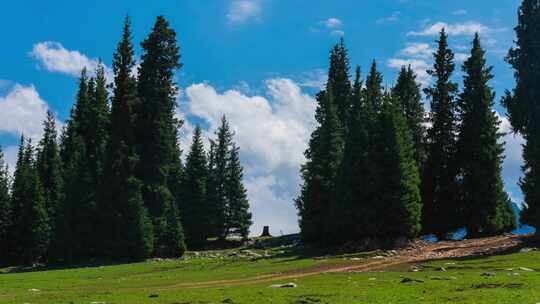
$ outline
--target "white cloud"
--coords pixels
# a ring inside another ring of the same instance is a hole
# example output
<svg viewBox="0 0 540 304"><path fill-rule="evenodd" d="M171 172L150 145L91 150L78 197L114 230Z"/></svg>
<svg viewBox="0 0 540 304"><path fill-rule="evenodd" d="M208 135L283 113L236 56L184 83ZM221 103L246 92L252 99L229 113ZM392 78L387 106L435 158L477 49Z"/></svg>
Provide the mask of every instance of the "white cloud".
<svg viewBox="0 0 540 304"><path fill-rule="evenodd" d="M327 19L322 22L326 27L332 29L336 28L340 28L341 27L343 23L340 19L333 17Z"/></svg>
<svg viewBox="0 0 540 304"><path fill-rule="evenodd" d="M395 12L391 15L387 17L377 19L376 22L378 24L382 24L399 22L401 13L399 12Z"/></svg>
<svg viewBox="0 0 540 304"><path fill-rule="evenodd" d="M45 69L51 72L57 72L77 77L79 76L83 68L86 68L91 74L97 69L99 61L96 59L92 59L81 53L79 51L66 49L61 43L52 41L46 41L44 42L40 42L35 44L30 54L33 58L37 59ZM108 79L112 79L112 72L109 68L105 67Z"/></svg>
<svg viewBox="0 0 540 304"><path fill-rule="evenodd" d="M454 53L455 57L454 57L456 62L465 62L470 56L469 54L463 53Z"/></svg>
<svg viewBox="0 0 540 304"><path fill-rule="evenodd" d="M407 45L400 53L406 56L409 56L417 58L428 58L432 57L434 52L436 50L432 48L430 44L426 43L408 43Z"/></svg>
<svg viewBox="0 0 540 304"><path fill-rule="evenodd" d="M186 88L182 103L183 116L195 116L204 121L209 127L204 133L206 137L213 134L219 125L222 114L226 115L235 134L235 140L241 148L241 157L245 170L245 180L255 222L251 233L258 234L264 225L270 225L277 232L289 233L298 231L296 212L293 201L298 194L300 182L299 172L300 166L305 160L303 154L311 133L315 126L314 115L316 105L313 97L302 92L299 85L289 79L279 78L266 81L266 96L248 96L237 90L219 92L209 84L195 84ZM183 150L190 141L192 126L188 123L182 140Z"/></svg>
<svg viewBox="0 0 540 304"><path fill-rule="evenodd" d="M45 118L48 107L47 103L40 97L34 86L24 86L16 83L4 97L0 97L0 133L8 133L12 135L18 136L22 133L26 136L30 138L35 142L41 137L42 131L42 123Z"/></svg>
<svg viewBox="0 0 540 304"><path fill-rule="evenodd" d="M258 18L262 11L262 0L233 0L230 4L229 9L227 15L227 19L232 23L242 23L247 21L250 19Z"/></svg>
<svg viewBox="0 0 540 304"><path fill-rule="evenodd" d="M345 35L345 32L341 30L334 30L330 32L330 34L331 36L342 37Z"/></svg>
<svg viewBox="0 0 540 304"><path fill-rule="evenodd" d="M412 59L390 58L387 63L388 67L396 69L401 69L401 67L410 65L413 70L417 76L417 81L424 87L430 83L431 77L427 72L429 65L427 61L422 59Z"/></svg>
<svg viewBox="0 0 540 304"><path fill-rule="evenodd" d="M308 71L303 73L299 78L297 82L299 86L303 87L319 89L322 89L326 84L328 76L326 71L322 69L316 69L314 70Z"/></svg>
<svg viewBox="0 0 540 304"><path fill-rule="evenodd" d="M467 14L467 11L464 9L460 9L455 11L454 10L453 15L459 16L462 16Z"/></svg>
<svg viewBox="0 0 540 304"><path fill-rule="evenodd" d="M470 22L450 24L443 22L438 22L428 26L420 31L412 31L407 33L408 36L437 36L441 31L444 28L446 32L449 36L458 36L465 35L469 36L478 33L482 34L490 31L489 27L478 22L472 21L468 21Z"/></svg>
<svg viewBox="0 0 540 304"><path fill-rule="evenodd" d="M525 141L521 135L513 133L511 125L507 117L498 113L498 116L501 122L500 126L500 130L506 134L500 141L505 142L505 157L503 165L503 176L505 180L505 186L508 192L509 190L515 187L519 179L522 174L521 167L523 163L522 150ZM520 193L516 194L511 192L511 194L515 203L522 203L515 197L523 195Z"/></svg>

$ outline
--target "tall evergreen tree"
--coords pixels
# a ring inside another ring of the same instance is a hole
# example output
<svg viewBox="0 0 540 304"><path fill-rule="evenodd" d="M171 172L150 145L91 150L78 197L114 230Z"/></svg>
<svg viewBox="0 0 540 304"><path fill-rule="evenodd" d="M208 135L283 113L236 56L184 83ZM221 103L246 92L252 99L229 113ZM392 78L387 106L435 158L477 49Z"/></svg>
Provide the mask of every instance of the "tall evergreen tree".
<svg viewBox="0 0 540 304"><path fill-rule="evenodd" d="M396 84L392 90L393 97L398 104L407 121L408 126L412 133L414 143L415 157L418 167L421 168L425 159L425 145L424 141L425 133L425 129L424 125L425 119L425 113L423 104L421 99L420 86L416 81L416 75L410 65L407 67L403 66L399 74Z"/></svg>
<svg viewBox="0 0 540 304"><path fill-rule="evenodd" d="M227 235L227 229L228 203L226 194L227 176L227 167L230 151L232 144L232 133L228 121L224 115L221 120L221 125L216 131L216 140L211 142L211 150L209 156L209 168L208 183L209 187L207 192L207 196L209 201L209 205L212 211L211 216L211 223L213 227L213 234L221 239L225 239Z"/></svg>
<svg viewBox="0 0 540 304"><path fill-rule="evenodd" d="M174 71L181 67L179 48L176 43L176 34L164 17L158 16L151 34L140 44L144 50L138 76L138 91L141 101L136 114L137 147L140 158L138 165L138 176L143 183L142 192L144 201L152 218L156 237L154 247L156 255L163 256L181 256L185 250L183 230L180 223L178 206L173 193L170 188L171 174L179 170L178 165L180 154L177 142L177 131L178 123L174 117L177 90L174 81Z"/></svg>
<svg viewBox="0 0 540 304"><path fill-rule="evenodd" d="M370 210L366 207L366 189L370 188L371 177L367 175L366 169L369 162L367 158L369 133L367 127L367 109L361 76L360 67L356 67L355 78L351 96L351 109L349 114L348 135L345 142L344 153L337 184L335 197L336 201L330 213L327 228L327 239L339 243L350 240L358 240L365 236L371 222L365 217L369 215ZM341 219L336 221L337 218Z"/></svg>
<svg viewBox="0 0 540 304"><path fill-rule="evenodd" d="M48 110L46 119L44 122L44 129L43 136L39 144L37 159L37 169L44 192L44 200L50 222L51 234L51 242L54 243L56 240L55 234L57 225L62 225L61 207L63 200L63 191L62 164L60 157L59 147L57 141L58 137L56 129L56 124L54 114ZM57 246L53 244L50 246Z"/></svg>
<svg viewBox="0 0 540 304"><path fill-rule="evenodd" d="M31 264L35 262L42 261L49 245L50 233L49 221L45 204L43 189L36 169L34 155L34 149L29 140L27 142L22 135L18 155L17 166L15 171L12 192L12 217L11 236L15 237L10 254L14 263Z"/></svg>
<svg viewBox="0 0 540 304"><path fill-rule="evenodd" d="M331 51L330 58L330 64L328 74L327 89L331 86L336 106L336 112L339 120L344 127L347 127L346 123L348 119L348 114L350 110L351 102L350 98L351 90L351 85L349 72L350 68L348 52L343 38L341 38L340 42L335 45Z"/></svg>
<svg viewBox="0 0 540 304"><path fill-rule="evenodd" d="M420 181L418 167L414 155L414 142L405 117L401 111L401 104L392 102L389 100L382 105L381 113L378 115L375 148L376 153L370 160L376 164L375 186L376 194L375 199L370 206L376 210L377 217L370 219L377 223L376 230L370 232L374 234L377 240L386 242L395 240L401 237L411 239L417 236L420 231L421 210Z"/></svg>
<svg viewBox="0 0 540 304"><path fill-rule="evenodd" d="M300 196L296 201L299 212L302 239L308 243L325 243L329 242L325 234L328 230L325 226L327 215L334 201L335 184L343 152L342 128L338 118L331 85L327 90L319 93L317 97L318 103L316 114L318 126L312 134L306 154L307 161L302 168L303 185Z"/></svg>
<svg viewBox="0 0 540 304"><path fill-rule="evenodd" d="M203 144L200 126L196 126L191 147L186 159L185 178L183 185L184 196L181 207L182 212L184 216L182 222L185 231L188 244L199 244L206 241L210 234L209 227L211 208L209 208L209 202L206 195L207 190L208 168L207 160Z"/></svg>
<svg viewBox="0 0 540 304"><path fill-rule="evenodd" d="M225 190L228 204L227 233L240 236L245 240L249 234L249 229L252 223L252 215L249 211L249 203L246 190L242 180L243 178L243 169L240 162L239 153L239 148L233 144L230 151L227 167L227 180Z"/></svg>
<svg viewBox="0 0 540 304"><path fill-rule="evenodd" d="M10 196L9 189L9 177L8 168L5 162L4 158L4 154L2 149L0 146L0 266L6 266L8 261L9 254L11 250L11 243L12 239L9 234L12 223L11 206Z"/></svg>
<svg viewBox="0 0 540 304"><path fill-rule="evenodd" d="M524 163L522 167L524 175L520 182L526 205L522 213L523 217L523 222L536 227L540 227L540 174L540 109L538 105L540 101L540 48L538 41L538 34L540 30L540 0L523 0L518 12L518 24L515 28L517 38L515 47L509 50L507 59L513 68L516 81L516 85L512 92L508 92L503 99L503 105L507 108L510 121L514 130L522 135L526 141L523 151Z"/></svg>
<svg viewBox="0 0 540 304"><path fill-rule="evenodd" d="M460 185L462 201L463 214L469 237L475 237L503 232L507 221L502 217L510 215L503 211L510 207L508 197L504 190L501 174L504 149L503 144L498 142L502 135L499 131L500 122L493 108L495 94L488 83L493 78L492 67L486 66L485 52L481 47L479 35L475 35L470 58L463 64L464 80L464 88L458 101L459 112L461 121L458 144L458 157L460 169Z"/></svg>
<svg viewBox="0 0 540 304"><path fill-rule="evenodd" d="M141 183L136 174L136 167L139 161L139 157L135 150L136 139L134 133L135 108L139 102L137 95L137 85L135 77L131 74L135 63L133 46L131 40L130 19L126 16L122 37L117 46L113 59L114 84L111 110L110 125L107 136L109 140L106 150L104 173L100 187L100 197L99 206L102 214L101 218L100 233L105 250L102 254L118 258L142 259L151 255L153 251L154 240L152 224L141 194Z"/></svg>
<svg viewBox="0 0 540 304"><path fill-rule="evenodd" d="M96 206L97 174L96 170L98 158L96 153L97 149L94 145L100 141L94 132L97 132L95 121L96 113L94 109L93 96L95 92L95 80L88 79L85 68L81 73L76 101L62 136L61 147L61 156L63 164L64 196L64 201L61 208L62 218L62 227L57 229L57 236L58 240L54 243L53 254L57 260L81 260L96 256L96 250L100 241L96 231L99 217Z"/></svg>
<svg viewBox="0 0 540 304"><path fill-rule="evenodd" d="M371 118L375 118L375 113L379 113L382 105L383 97L383 89L382 85L383 79L382 74L378 71L376 61L373 61L371 66L370 71L366 79L366 83L365 94L367 110Z"/></svg>
<svg viewBox="0 0 540 304"><path fill-rule="evenodd" d="M455 69L454 54L448 47L447 35L443 28L438 41L438 48L434 56L434 62L433 69L427 72L436 79L434 85L424 90L431 103L430 121L431 125L427 132L427 157L423 172L422 184L423 218L422 222L425 233L435 233L439 239L446 238L448 233L457 228L455 219L457 206L457 199L456 195L457 187L457 169L455 160L456 146L456 110L455 97L458 85L450 80Z"/></svg>

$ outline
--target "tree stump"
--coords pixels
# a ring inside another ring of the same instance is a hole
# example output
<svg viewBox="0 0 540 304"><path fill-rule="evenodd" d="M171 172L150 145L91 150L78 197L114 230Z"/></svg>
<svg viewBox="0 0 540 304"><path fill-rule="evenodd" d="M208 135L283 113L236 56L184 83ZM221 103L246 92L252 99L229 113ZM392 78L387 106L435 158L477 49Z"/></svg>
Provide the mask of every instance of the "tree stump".
<svg viewBox="0 0 540 304"><path fill-rule="evenodd" d="M261 237L271 237L271 235L269 231L269 226L264 226L263 229L263 233L262 231Z"/></svg>

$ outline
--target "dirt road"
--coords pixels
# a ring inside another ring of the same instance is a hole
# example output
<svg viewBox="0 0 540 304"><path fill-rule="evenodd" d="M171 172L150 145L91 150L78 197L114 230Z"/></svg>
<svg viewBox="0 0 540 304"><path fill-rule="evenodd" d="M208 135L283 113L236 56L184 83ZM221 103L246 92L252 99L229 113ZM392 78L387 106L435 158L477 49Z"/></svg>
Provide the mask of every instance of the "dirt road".
<svg viewBox="0 0 540 304"><path fill-rule="evenodd" d="M197 283L185 283L164 287L163 290L182 288L206 288L244 285L275 281L279 280L283 281L311 276L323 273L356 272L367 272L380 271L386 268L407 263L416 263L440 259L457 258L470 256L491 255L510 251L514 249L519 248L523 241L523 236L507 235L487 238L458 241L448 241L436 243L429 243L422 241L415 242L405 249L397 250L392 256L376 256L360 261L351 261L350 265L343 266L329 265L323 265L311 268L301 269L283 273L268 274L242 279L209 281Z"/></svg>

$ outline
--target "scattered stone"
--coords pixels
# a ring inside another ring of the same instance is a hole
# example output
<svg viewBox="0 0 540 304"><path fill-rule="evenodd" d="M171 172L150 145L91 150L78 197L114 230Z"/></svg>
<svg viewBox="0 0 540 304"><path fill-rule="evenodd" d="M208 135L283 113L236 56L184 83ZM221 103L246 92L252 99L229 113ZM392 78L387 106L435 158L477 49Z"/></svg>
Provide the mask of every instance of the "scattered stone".
<svg viewBox="0 0 540 304"><path fill-rule="evenodd" d="M525 253L537 250L536 248L522 248L520 251L520 253Z"/></svg>
<svg viewBox="0 0 540 304"><path fill-rule="evenodd" d="M423 280L408 278L406 277L401 280L401 283L422 283L424 282Z"/></svg>
<svg viewBox="0 0 540 304"><path fill-rule="evenodd" d="M225 298L222 302L222 303L227 304L233 304L235 303L232 299L228 298L226 300Z"/></svg>
<svg viewBox="0 0 540 304"><path fill-rule="evenodd" d="M436 276L431 276L430 279L435 280L456 280L457 278L452 276L448 277Z"/></svg>
<svg viewBox="0 0 540 304"><path fill-rule="evenodd" d="M277 284L271 285L268 287L273 288L297 288L297 284L290 282L291 283L281 284Z"/></svg>
<svg viewBox="0 0 540 304"><path fill-rule="evenodd" d="M493 272L485 272L481 275L484 276L488 277L492 276L494 276L497 274Z"/></svg>
<svg viewBox="0 0 540 304"><path fill-rule="evenodd" d="M374 278L370 278L367 280L371 281L375 281L378 279Z"/></svg>
<svg viewBox="0 0 540 304"><path fill-rule="evenodd" d="M446 268L444 267L440 267L438 268L437 269L437 270L442 272L446 272Z"/></svg>
<svg viewBox="0 0 540 304"><path fill-rule="evenodd" d="M519 267L519 270L524 271L530 272L534 272L535 270L529 268L523 267Z"/></svg>
<svg viewBox="0 0 540 304"><path fill-rule="evenodd" d="M40 292L40 290L38 289L31 288L33 289L28 289L29 292Z"/></svg>
<svg viewBox="0 0 540 304"><path fill-rule="evenodd" d="M371 258L376 259L383 259L386 257L379 255L378 256L374 256Z"/></svg>
<svg viewBox="0 0 540 304"><path fill-rule="evenodd" d="M152 294L148 296L150 297L148 298L157 298L160 296L157 294Z"/></svg>

